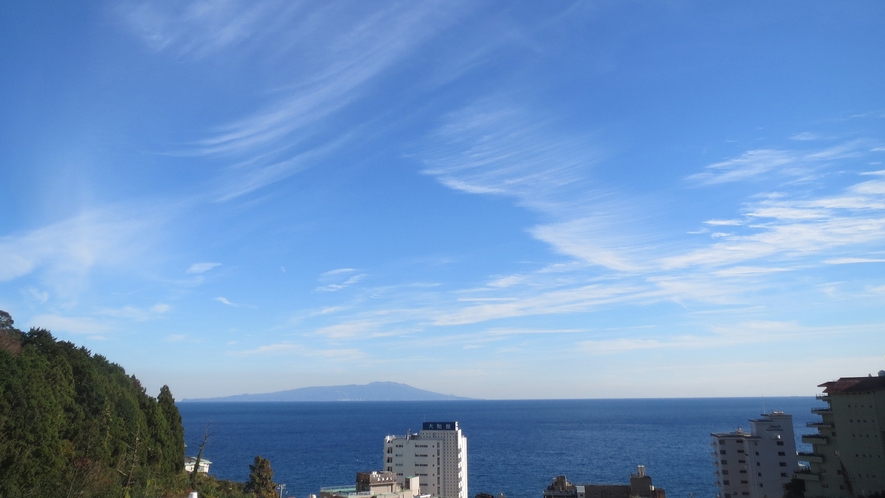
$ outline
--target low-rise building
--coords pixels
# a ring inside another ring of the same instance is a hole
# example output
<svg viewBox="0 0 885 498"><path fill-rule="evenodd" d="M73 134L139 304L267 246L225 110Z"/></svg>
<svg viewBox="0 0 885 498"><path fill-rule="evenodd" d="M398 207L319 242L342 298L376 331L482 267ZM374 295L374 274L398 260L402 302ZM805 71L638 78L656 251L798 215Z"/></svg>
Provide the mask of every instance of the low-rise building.
<svg viewBox="0 0 885 498"><path fill-rule="evenodd" d="M185 457L184 470L187 472L193 472L196 462L196 457ZM198 472L201 473L208 474L210 466L212 462L205 459L201 458L198 468Z"/></svg>
<svg viewBox="0 0 885 498"><path fill-rule="evenodd" d="M793 473L799 469L795 443L792 416L786 413L774 411L763 415L760 419L749 420L751 431L748 433L739 428L735 432L711 434L715 472L720 498L780 498L783 494L783 485L791 480Z"/></svg>
<svg viewBox="0 0 885 498"><path fill-rule="evenodd" d="M636 473L631 474L630 484L589 484L575 485L569 482L565 476L557 476L545 490L543 494L543 498L666 498L665 489L654 487L651 477L646 474L644 465L638 465Z"/></svg>
<svg viewBox="0 0 885 498"><path fill-rule="evenodd" d="M394 472L372 471L370 472L357 472L355 486L346 486L324 487L320 489L320 498L418 498L422 496L420 489L420 478L416 476L409 476L404 479L404 485L400 485Z"/></svg>

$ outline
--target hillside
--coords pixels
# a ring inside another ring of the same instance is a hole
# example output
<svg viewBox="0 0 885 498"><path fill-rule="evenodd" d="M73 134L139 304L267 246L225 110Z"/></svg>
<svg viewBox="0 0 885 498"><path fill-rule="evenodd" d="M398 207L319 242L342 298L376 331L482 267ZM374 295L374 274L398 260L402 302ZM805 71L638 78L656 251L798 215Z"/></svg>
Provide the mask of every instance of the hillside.
<svg viewBox="0 0 885 498"><path fill-rule="evenodd" d="M306 402L329 401L420 401L465 400L470 398L441 394L416 388L405 384L392 382L374 382L364 385L352 385L308 387L262 394L245 394L214 398L188 399L181 401L220 402Z"/></svg>
<svg viewBox="0 0 885 498"><path fill-rule="evenodd" d="M184 436L180 415L168 386L164 385L156 399L148 395L136 377L127 375L122 367L69 342L57 341L48 330L33 328L26 333L16 329L10 314L0 310L0 496L11 498L30 496L157 496L182 474L184 454Z"/></svg>

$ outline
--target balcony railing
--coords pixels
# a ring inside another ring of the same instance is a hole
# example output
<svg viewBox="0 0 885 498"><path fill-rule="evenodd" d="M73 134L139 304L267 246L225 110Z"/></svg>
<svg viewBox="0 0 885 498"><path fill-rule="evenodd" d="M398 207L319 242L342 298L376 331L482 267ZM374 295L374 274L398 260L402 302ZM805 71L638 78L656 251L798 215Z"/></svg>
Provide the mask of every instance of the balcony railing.
<svg viewBox="0 0 885 498"><path fill-rule="evenodd" d="M824 436L817 434L811 434L807 435L801 435L801 441L808 444L817 445L824 445L828 443L828 438Z"/></svg>

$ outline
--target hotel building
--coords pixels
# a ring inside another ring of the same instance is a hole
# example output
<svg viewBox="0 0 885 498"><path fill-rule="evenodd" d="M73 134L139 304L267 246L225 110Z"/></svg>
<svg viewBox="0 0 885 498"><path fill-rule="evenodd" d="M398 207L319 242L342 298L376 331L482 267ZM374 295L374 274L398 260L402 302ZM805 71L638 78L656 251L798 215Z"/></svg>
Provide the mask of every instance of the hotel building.
<svg viewBox="0 0 885 498"><path fill-rule="evenodd" d="M384 446L384 470L395 473L398 481L402 485L409 476L418 476L420 480L421 494L437 495L442 498L468 498L467 438L462 434L457 422L424 422L420 432L416 434L408 433L404 436L386 436Z"/></svg>
<svg viewBox="0 0 885 498"><path fill-rule="evenodd" d="M750 420L751 431L748 433L739 428L736 432L711 434L715 472L720 498L779 498L784 494L783 485L791 480L793 474L798 468L798 463L791 415L780 412L764 413L760 419Z"/></svg>
<svg viewBox="0 0 885 498"><path fill-rule="evenodd" d="M878 376L842 378L819 385L824 388L824 394L817 396L828 405L811 411L823 417L821 421L807 424L817 429L817 433L802 436L803 442L813 445L813 453L799 453L799 460L809 462L809 467L795 475L805 481L806 487L805 496L811 498L847 498L885 492L885 371L880 371Z"/></svg>

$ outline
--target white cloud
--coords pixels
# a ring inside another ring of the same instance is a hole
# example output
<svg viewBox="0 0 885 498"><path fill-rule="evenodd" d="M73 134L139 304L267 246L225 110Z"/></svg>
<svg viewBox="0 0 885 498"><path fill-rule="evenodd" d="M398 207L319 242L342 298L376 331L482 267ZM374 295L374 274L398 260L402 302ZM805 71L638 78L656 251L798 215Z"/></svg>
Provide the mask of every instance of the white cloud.
<svg viewBox="0 0 885 498"><path fill-rule="evenodd" d="M122 318L137 321L145 321L157 318L171 309L170 305L159 303L147 309L135 306L126 306L119 308L108 308L102 309L96 313L105 316L109 316L117 318Z"/></svg>
<svg viewBox="0 0 885 498"><path fill-rule="evenodd" d="M303 350L302 345L286 342L260 346L253 349L233 351L226 353L230 356L243 356L266 355L274 355L289 354Z"/></svg>
<svg viewBox="0 0 885 498"><path fill-rule="evenodd" d="M42 291L38 289L30 286L27 290L28 294L29 295L42 304L47 302L49 298L49 293L46 291Z"/></svg>
<svg viewBox="0 0 885 498"><path fill-rule="evenodd" d="M221 265L221 263L209 262L193 263L186 271L186 273L191 274L201 274L206 272Z"/></svg>
<svg viewBox="0 0 885 498"><path fill-rule="evenodd" d="M748 151L739 157L715 163L707 166L704 171L688 176L686 180L703 185L713 185L757 178L769 173L775 173L797 177L805 176L810 172L820 167L829 161L859 156L863 143L858 141L837 145L826 149L807 151L761 149Z"/></svg>
<svg viewBox="0 0 885 498"><path fill-rule="evenodd" d="M91 211L72 218L18 235L0 237L0 282L14 279L31 273L41 268L51 273L56 286L68 286L83 278L95 267L124 267L126 263L137 258L150 246L152 229L158 225L157 221L126 217L125 208Z"/></svg>
<svg viewBox="0 0 885 498"><path fill-rule="evenodd" d="M249 53L252 58L264 57L275 61L288 60L289 84L267 93L268 97L251 112L211 131L205 138L174 154L219 157L230 163L231 156L243 159L225 171L216 196L219 201L230 200L283 180L312 165L345 143L360 123L332 132L321 124L352 103L366 96L372 80L390 69L451 23L465 5L450 2L443 6L433 2L403 3L384 7L374 4L327 2L312 5L287 2L264 2L260 4L228 0L182 6L178 3L125 5L121 10L131 29L153 49L187 59L217 56L224 53L225 58Z"/></svg>
<svg viewBox="0 0 885 498"><path fill-rule="evenodd" d="M213 299L213 300L221 303L228 306L236 308L240 308L255 309L256 307L255 305L238 303L233 302L224 297L220 296Z"/></svg>
<svg viewBox="0 0 885 498"><path fill-rule="evenodd" d="M328 277L346 273L351 273L356 270L352 268L338 268L340 269L335 269L327 271L321 274L321 277Z"/></svg>
<svg viewBox="0 0 885 498"><path fill-rule="evenodd" d="M333 292L338 291L351 286L355 284L368 275L366 274L359 274L351 276L345 280L339 283L330 284L322 286L316 288L315 291L326 292Z"/></svg>
<svg viewBox="0 0 885 498"><path fill-rule="evenodd" d="M30 321L30 327L36 327L43 328L55 333L62 332L77 334L93 334L101 332L107 332L111 330L110 326L104 323L99 322L92 318L86 317L71 317L55 315L39 315L34 317Z"/></svg>
<svg viewBox="0 0 885 498"><path fill-rule="evenodd" d="M702 222L705 224L713 226L739 226L744 224L744 221L734 219L730 220L721 220L713 219Z"/></svg>
<svg viewBox="0 0 885 498"><path fill-rule="evenodd" d="M163 303L158 303L153 306L149 309L153 312L163 314L161 313L166 313L171 310L171 306L167 304Z"/></svg>
<svg viewBox="0 0 885 498"><path fill-rule="evenodd" d="M825 260L824 259L824 263L834 265L848 264L869 263L885 263L885 259L879 258L862 258L842 257L840 258L833 258Z"/></svg>

